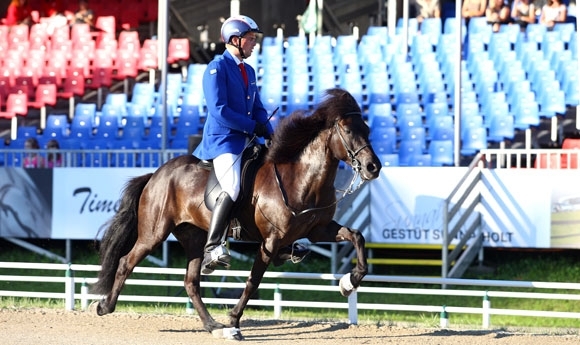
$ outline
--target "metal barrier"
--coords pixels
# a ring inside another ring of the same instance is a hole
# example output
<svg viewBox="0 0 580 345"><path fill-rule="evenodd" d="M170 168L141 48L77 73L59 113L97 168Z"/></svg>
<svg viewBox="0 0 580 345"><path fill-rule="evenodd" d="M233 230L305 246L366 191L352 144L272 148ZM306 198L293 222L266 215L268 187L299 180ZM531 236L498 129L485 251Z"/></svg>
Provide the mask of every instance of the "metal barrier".
<svg viewBox="0 0 580 345"><path fill-rule="evenodd" d="M304 284L262 283L259 289L269 289L275 291L273 300L250 300L249 305L269 306L274 308L273 319L281 318L282 307L342 309L348 310L349 323L358 324L358 310L382 310L439 313L443 317L451 313L474 314L482 314L482 328L488 328L491 324L491 315L502 315L580 319L580 312L504 309L492 308L490 298L513 298L544 299L572 301L580 301L580 283L563 283L541 282L435 278L369 275L364 279L363 285L351 295L345 303L312 301L282 300L283 292L292 290L303 291L325 291L339 294L339 286L331 284L326 285ZM65 272L59 276L34 276L0 275L0 281L21 282L46 282L63 284L64 292L16 291L0 290L0 297L21 297L59 299L65 300L65 310L74 310L76 300L81 301L81 309L86 310L90 300L99 300L101 296L89 294L86 285L94 282L97 278L83 278L78 272L95 272L101 270L99 265L56 264L0 262L0 269L51 270ZM376 303L358 303L358 294L406 294L440 296L459 296L482 297L482 304L481 308L453 306L388 304ZM466 286L524 288L562 290L569 290L564 293L553 293L477 290L403 288L369 287L364 286L364 282L418 284L449 286ZM265 278L319 280L336 283L342 275L318 273L266 272ZM188 311L192 309L188 297L148 296L134 296L121 294L119 301L178 303L186 305ZM126 285L164 286L183 287L183 280L159 280L128 279ZM136 267L133 272L166 275L179 275L181 279L185 273L185 269ZM201 286L231 289L245 288L245 283L202 281ZM218 270L212 276L248 278L250 271ZM225 298L202 298L206 304L232 305L237 303L237 299ZM446 325L448 320L441 320L441 325ZM81 283L81 289L76 288Z"/></svg>
<svg viewBox="0 0 580 345"><path fill-rule="evenodd" d="M181 149L160 150L156 149L103 149L71 150L61 149L57 151L53 150L39 149L35 150L23 149L0 149L0 166L11 167L39 168L49 167L41 163L37 166L26 166L25 157L32 157L35 155L42 157L42 161L46 162L49 155L60 154L61 157L59 167L101 167L105 168L114 167L137 167L156 168L160 166L168 160L174 157L187 154L187 149Z"/></svg>

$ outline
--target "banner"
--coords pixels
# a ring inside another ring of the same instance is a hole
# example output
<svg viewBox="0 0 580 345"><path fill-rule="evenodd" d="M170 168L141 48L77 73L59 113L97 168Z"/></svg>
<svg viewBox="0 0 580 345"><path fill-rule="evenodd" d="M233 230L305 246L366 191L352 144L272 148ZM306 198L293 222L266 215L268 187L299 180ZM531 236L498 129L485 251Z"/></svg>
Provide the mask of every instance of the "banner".
<svg viewBox="0 0 580 345"><path fill-rule="evenodd" d="M52 238L59 239L94 239L103 236L99 232L104 224L114 215L118 208L121 194L125 185L129 179L154 171L154 169L142 168L110 168L106 169L100 168L59 168L54 170L54 180L52 230Z"/></svg>

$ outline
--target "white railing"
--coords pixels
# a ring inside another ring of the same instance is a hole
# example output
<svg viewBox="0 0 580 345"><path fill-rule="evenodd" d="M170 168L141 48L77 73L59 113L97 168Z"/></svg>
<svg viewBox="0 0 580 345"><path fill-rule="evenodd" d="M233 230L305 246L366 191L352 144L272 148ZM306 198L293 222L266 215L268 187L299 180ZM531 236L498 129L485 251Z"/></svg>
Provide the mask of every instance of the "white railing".
<svg viewBox="0 0 580 345"><path fill-rule="evenodd" d="M481 151L479 155L485 156L486 168L509 168L525 168L548 169L576 169L580 168L579 164L580 150L576 149L487 149Z"/></svg>
<svg viewBox="0 0 580 345"><path fill-rule="evenodd" d="M476 290L399 288L372 287L361 286L343 303L329 302L282 300L283 292L292 290L309 291L323 291L339 293L339 287L335 284L341 277L341 275L318 273L267 272L264 278L318 280L329 281L329 285L272 283L262 283L259 288L274 290L274 298L270 300L250 300L249 305L269 306L274 308L273 318L280 318L283 307L344 309L348 310L348 320L353 324L358 323L358 310L384 310L440 313L442 326L448 321L443 316L449 313L482 314L482 328L488 328L491 323L491 315L502 315L580 319L580 312L504 309L492 308L490 300L494 298L517 298L580 301L580 283L574 283L457 279L370 275L364 278L364 282L422 284L446 286L472 286L566 290L566 293L554 293ZM0 262L0 269L52 270L64 272L61 276L0 275L0 281L62 283L64 288L64 292L18 291L0 290L0 296L57 299L63 299L66 310L74 310L76 300L80 301L81 309L86 310L90 300L98 300L103 296L88 294L87 284L95 282L96 278L82 277L79 272L95 272L100 270L100 266L94 265L23 263L19 262ZM358 294L377 294L406 294L440 296L465 296L482 298L482 306L477 308L456 306L388 304L376 303L358 303ZM179 303L186 305L189 312L192 308L188 297L149 296L134 296L121 294L119 301L146 302ZM128 279L126 285L164 286L183 287L183 280L158 279L152 280L136 279ZM137 267L133 272L140 273L171 275L179 275L181 279L185 273L185 269ZM202 281L201 286L227 289L236 288L244 288L245 283L227 282L210 282ZM249 271L219 270L212 275L220 277L248 277ZM206 304L236 304L238 299L217 298L202 298ZM81 288L77 290L77 284L81 284Z"/></svg>

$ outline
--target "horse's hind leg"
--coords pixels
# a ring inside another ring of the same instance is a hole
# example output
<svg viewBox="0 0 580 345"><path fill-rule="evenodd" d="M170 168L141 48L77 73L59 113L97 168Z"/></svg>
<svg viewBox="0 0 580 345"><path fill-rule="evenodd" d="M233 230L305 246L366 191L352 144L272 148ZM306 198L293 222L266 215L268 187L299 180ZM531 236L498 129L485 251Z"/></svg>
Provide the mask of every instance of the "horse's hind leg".
<svg viewBox="0 0 580 345"><path fill-rule="evenodd" d="M115 281L109 294L100 301L97 307L97 311L98 315L103 315L114 312L118 298L126 280L136 266L148 255L154 250L156 246L164 240L164 239L153 240L151 237L144 240L139 237L136 243L129 253L121 258L119 261L119 265L115 277Z"/></svg>
<svg viewBox="0 0 580 345"><path fill-rule="evenodd" d="M203 230L192 226L184 226L182 225L172 232L184 249L188 260L184 282L185 289L195 308L204 326L205 331L212 332L217 329L221 329L225 327L224 325L215 321L208 311L201 297L201 290L200 286L201 274L200 274L206 236Z"/></svg>

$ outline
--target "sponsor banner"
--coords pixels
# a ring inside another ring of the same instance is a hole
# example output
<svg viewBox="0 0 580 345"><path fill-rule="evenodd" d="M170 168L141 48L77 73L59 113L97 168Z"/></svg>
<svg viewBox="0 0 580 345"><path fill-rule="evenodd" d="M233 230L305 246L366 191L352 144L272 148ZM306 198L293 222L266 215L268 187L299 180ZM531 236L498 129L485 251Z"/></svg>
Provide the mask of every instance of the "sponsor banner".
<svg viewBox="0 0 580 345"><path fill-rule="evenodd" d="M467 171L467 168L445 167L423 168L422 169L399 167L383 170L379 179L371 183L371 241L385 243L418 244L442 244L444 200L448 197ZM503 170L484 170L482 183L480 187L482 202L470 217L482 216L484 242L485 246L498 247L550 247L550 196L553 189L551 184L537 184L540 171L533 169L507 169ZM464 230L460 232L455 242L464 235Z"/></svg>
<svg viewBox="0 0 580 345"><path fill-rule="evenodd" d="M52 238L59 239L91 239L100 238L99 230L115 213L118 208L121 194L125 185L130 178L142 175L154 171L154 169L144 168L111 168L107 169L99 168L54 168L52 227Z"/></svg>

